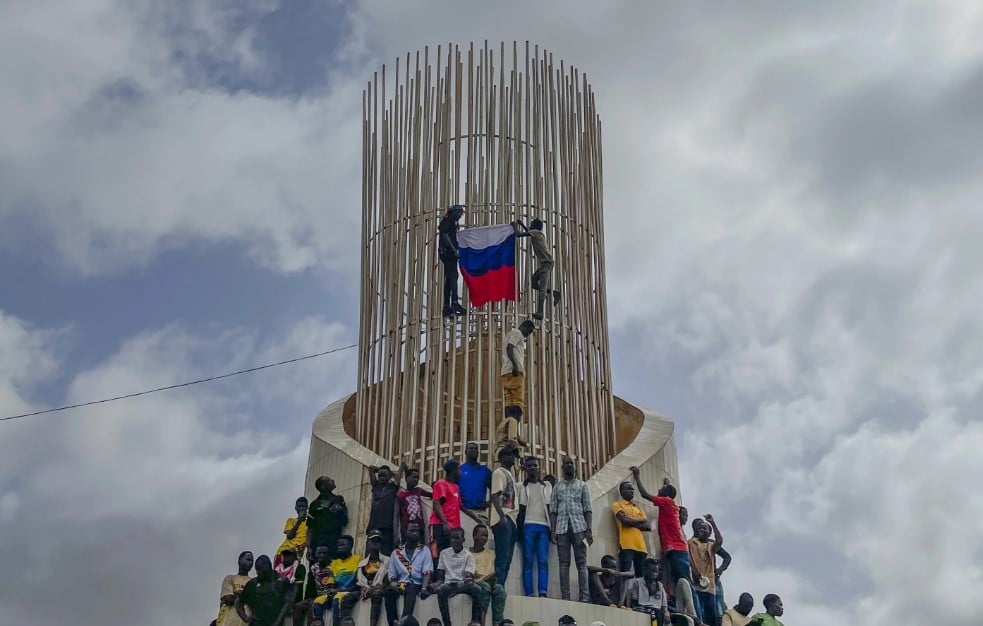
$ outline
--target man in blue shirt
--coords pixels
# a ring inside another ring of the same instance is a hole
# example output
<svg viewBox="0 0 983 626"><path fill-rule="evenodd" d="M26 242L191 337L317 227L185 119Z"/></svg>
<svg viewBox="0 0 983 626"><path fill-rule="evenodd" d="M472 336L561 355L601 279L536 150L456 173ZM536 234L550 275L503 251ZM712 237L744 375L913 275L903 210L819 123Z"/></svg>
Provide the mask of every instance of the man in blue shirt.
<svg viewBox="0 0 983 626"><path fill-rule="evenodd" d="M396 616L396 600L399 595L404 595L402 617L412 615L417 598L426 599L430 594L430 582L433 569L433 565L430 549L421 543L421 530L418 524L410 522L404 535L404 544L393 551L388 563L388 573L390 585L384 596L388 615Z"/></svg>
<svg viewBox="0 0 983 626"><path fill-rule="evenodd" d="M474 514L486 511L489 507L489 493L491 482L491 470L485 465L478 463L479 449L477 442L469 442L465 449L465 462L460 467L461 474L459 482L459 486L462 504L461 508Z"/></svg>

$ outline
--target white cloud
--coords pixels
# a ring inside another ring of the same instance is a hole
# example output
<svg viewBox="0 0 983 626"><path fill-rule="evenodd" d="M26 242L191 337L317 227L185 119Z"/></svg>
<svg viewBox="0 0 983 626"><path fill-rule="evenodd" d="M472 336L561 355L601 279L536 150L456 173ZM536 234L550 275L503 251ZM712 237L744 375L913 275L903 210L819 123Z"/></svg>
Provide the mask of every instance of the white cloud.
<svg viewBox="0 0 983 626"><path fill-rule="evenodd" d="M175 49L217 59L249 73L269 71L248 27L236 30L228 2L136 6L105 2L40 7L28 2L6 3L0 21L0 79L9 86L0 102L0 217L29 215L53 241L57 261L83 273L124 272L168 249L217 240L245 246L257 261L284 272L306 269L354 271L358 232L359 92L370 68L434 42L530 39L585 70L594 84L604 126L609 312L614 330L632 328L635 341L614 345L614 356L652 379L620 395L660 409L666 397L685 396L676 415L687 504L717 514L736 559L726 587L732 601L741 588L784 595L790 623L855 622L877 626L917 620L969 625L983 607L972 594L952 594L956 574L968 589L981 577L973 552L983 539L971 526L982 508L967 480L978 463L983 334L978 312L983 296L979 170L980 13L961 3L788 5L780 7L580 3L488 5L368 2L354 7L335 75L306 96L288 97L213 88L201 64L174 62ZM49 419L54 436L17 424L0 441L2 475L31 475L32 491L20 494L0 484L2 510L16 517L82 479L81 488L58 499L86 533L118 516L170 520L168 539L223 560L242 543L232 528L258 538L259 519L221 519L222 531L189 537L217 511L210 499L241 472L264 486L252 495L232 486L222 506L279 496L277 480L300 480L303 445L265 425L261 417L296 411L293 419L306 424L318 406L277 407L296 396L334 398L353 381L327 361L264 377L260 388L236 392L220 386ZM169 327L130 338L112 359L72 377L71 398L83 399L149 379L166 382L226 368L206 356L221 353L233 368L347 338L346 330L317 319L302 321L267 344L246 329L207 339ZM50 332L7 316L0 323L0 397L14 412L28 408L31 387L59 367ZM203 555L190 558L200 580L219 573ZM855 586L831 595L842 564ZM30 467L9 450L36 450ZM181 501L181 512L158 512L161 502ZM773 546L796 541L808 547L785 552ZM186 19L184 31L160 28Z"/></svg>

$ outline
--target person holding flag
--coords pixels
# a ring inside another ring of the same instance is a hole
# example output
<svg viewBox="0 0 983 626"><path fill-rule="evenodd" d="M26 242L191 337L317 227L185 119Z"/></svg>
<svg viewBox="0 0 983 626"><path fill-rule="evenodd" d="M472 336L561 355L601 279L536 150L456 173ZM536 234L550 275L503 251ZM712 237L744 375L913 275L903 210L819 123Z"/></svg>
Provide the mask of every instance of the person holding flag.
<svg viewBox="0 0 983 626"><path fill-rule="evenodd" d="M528 228L520 219L512 223L516 237L529 237L532 245L533 253L538 263L538 267L532 276L532 289L537 292L537 301L536 312L531 316L537 320L543 320L546 296L551 294L553 306L557 306L560 301L560 292L550 288L552 271L554 267L554 259L543 230L544 222L539 219L533 219Z"/></svg>
<svg viewBox="0 0 983 626"><path fill-rule="evenodd" d="M460 305L458 289L458 262L460 258L459 252L458 233L460 226L458 222L465 212L462 205L455 204L448 209L438 225L438 257L443 266L444 279L443 290L443 306L442 313L443 317L466 314L466 310Z"/></svg>

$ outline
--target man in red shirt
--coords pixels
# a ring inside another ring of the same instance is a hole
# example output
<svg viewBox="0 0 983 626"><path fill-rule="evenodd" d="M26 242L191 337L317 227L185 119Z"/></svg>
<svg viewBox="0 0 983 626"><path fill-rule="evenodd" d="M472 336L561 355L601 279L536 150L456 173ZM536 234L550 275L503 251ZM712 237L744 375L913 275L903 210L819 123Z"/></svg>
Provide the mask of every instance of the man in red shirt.
<svg viewBox="0 0 983 626"><path fill-rule="evenodd" d="M450 458L443 466L445 477L436 481L433 486L433 511L430 518L431 537L436 546L437 556L442 551L450 546L449 533L451 529L461 527L460 517L461 501L458 484L461 474L459 461Z"/></svg>
<svg viewBox="0 0 983 626"><path fill-rule="evenodd" d="M696 598L691 575L691 564L688 544L684 538L680 522L679 509L674 500L678 492L667 477L657 495L651 495L640 482L640 469L634 466L630 468L641 496L645 499L650 500L659 510L657 525L658 534L664 555L664 562L667 567L672 587L676 588L681 579L686 579L692 597ZM695 602L694 611L701 623L702 619L699 605Z"/></svg>

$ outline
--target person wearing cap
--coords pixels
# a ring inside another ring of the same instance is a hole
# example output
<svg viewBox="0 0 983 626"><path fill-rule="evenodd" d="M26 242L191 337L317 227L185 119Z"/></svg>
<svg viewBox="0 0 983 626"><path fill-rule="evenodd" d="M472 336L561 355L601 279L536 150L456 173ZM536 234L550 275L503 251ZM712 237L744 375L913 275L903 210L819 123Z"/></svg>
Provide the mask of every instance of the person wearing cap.
<svg viewBox="0 0 983 626"><path fill-rule="evenodd" d="M358 563L357 578L357 585L361 592L361 599L371 601L371 609L370 626L377 626L382 610L388 572L388 565L389 557L381 553L383 536L378 530L372 529L367 532L367 555ZM394 609L391 613L387 611L387 624L394 622L398 617Z"/></svg>
<svg viewBox="0 0 983 626"><path fill-rule="evenodd" d="M559 618L558 623L559 626L576 626L577 622L572 616L568 615L564 615Z"/></svg>
<svg viewBox="0 0 983 626"><path fill-rule="evenodd" d="M274 555L274 567L280 562L283 552L288 549L294 549L297 560L301 558L307 545L307 530L308 498L300 497L295 500L295 508L296 516L288 518L284 524L283 532L286 537L277 549Z"/></svg>
<svg viewBox="0 0 983 626"><path fill-rule="evenodd" d="M474 600L481 605L481 622L484 623L484 615L490 605L492 609L492 624L501 626L507 621L504 615L507 594L503 585L498 584L495 573L495 552L487 547L487 543L489 536L489 528L483 524L477 524L473 530L473 546L471 550L475 560L475 584L479 593Z"/></svg>
<svg viewBox="0 0 983 626"><path fill-rule="evenodd" d="M432 552L439 556L440 552L450 546L448 534L450 530L461 526L460 516L461 504L460 490L458 485L461 473L459 460L449 459L443 465L445 477L434 482L433 489L433 510L430 518L431 536L431 543L436 548Z"/></svg>
<svg viewBox="0 0 983 626"><path fill-rule="evenodd" d="M491 490L491 506L489 524L493 531L496 550L495 568L497 582L504 586L511 566L517 539L517 529L516 522L518 511L516 484L512 472L518 451L514 447L506 446L498 452L499 467L492 473Z"/></svg>
<svg viewBox="0 0 983 626"><path fill-rule="evenodd" d="M698 518L694 519L691 525L694 535L688 542L693 578L696 583L696 599L699 603L702 621L709 626L719 626L720 616L717 610L717 603L715 583L716 579L716 556L722 545L722 537L712 515L706 514L703 519ZM709 540L712 532L713 540Z"/></svg>
<svg viewBox="0 0 983 626"><path fill-rule="evenodd" d="M519 426L524 415L526 391L525 368L525 352L526 338L531 335L536 327L531 320L525 320L518 327L511 330L505 335L502 356L501 378L503 394L504 417L496 427L496 439L498 448L508 446L523 447L527 444L519 437Z"/></svg>
<svg viewBox="0 0 983 626"><path fill-rule="evenodd" d="M399 595L404 595L402 618L412 616L417 597L424 599L429 596L430 581L433 569L433 563L430 550L421 543L422 526L410 522L403 536L404 543L394 550L388 562L388 576L390 584L384 595L388 615L392 616L396 615L396 603Z"/></svg>
<svg viewBox="0 0 983 626"><path fill-rule="evenodd" d="M457 234L460 227L458 222L465 212L462 205L454 205L448 208L438 225L438 253L439 259L443 266L444 279L443 290L443 303L442 316L447 317L466 314L466 310L459 303L458 285L459 271L458 272L459 251L458 238Z"/></svg>
<svg viewBox="0 0 983 626"><path fill-rule="evenodd" d="M558 305L560 300L560 291L550 289L552 272L554 265L553 255L543 231L544 223L539 219L533 219L528 228L520 219L512 223L516 238L529 237L532 245L533 253L538 263L537 269L532 276L532 287L537 293L537 308L532 317L537 320L542 320L544 316L545 303L547 295L551 295L554 307Z"/></svg>

